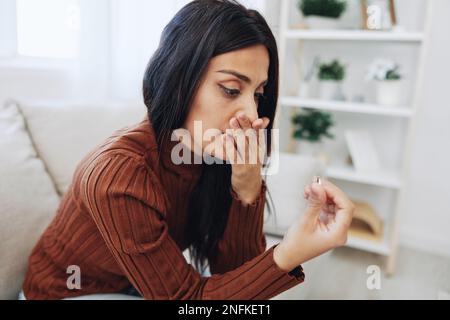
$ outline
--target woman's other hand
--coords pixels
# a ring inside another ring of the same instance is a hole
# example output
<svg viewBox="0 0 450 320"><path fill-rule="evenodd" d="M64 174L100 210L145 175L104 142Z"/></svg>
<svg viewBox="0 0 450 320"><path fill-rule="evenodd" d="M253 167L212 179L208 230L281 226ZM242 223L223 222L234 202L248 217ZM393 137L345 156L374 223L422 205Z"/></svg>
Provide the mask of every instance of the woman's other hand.
<svg viewBox="0 0 450 320"><path fill-rule="evenodd" d="M304 196L308 203L306 210L296 223L290 227L280 244L275 248L274 255L274 260L281 269L288 271L305 262L334 248L345 245L347 240L347 235L353 216L355 206L349 199L342 190L327 180L322 180L315 178L315 181L305 187L304 192Z"/></svg>

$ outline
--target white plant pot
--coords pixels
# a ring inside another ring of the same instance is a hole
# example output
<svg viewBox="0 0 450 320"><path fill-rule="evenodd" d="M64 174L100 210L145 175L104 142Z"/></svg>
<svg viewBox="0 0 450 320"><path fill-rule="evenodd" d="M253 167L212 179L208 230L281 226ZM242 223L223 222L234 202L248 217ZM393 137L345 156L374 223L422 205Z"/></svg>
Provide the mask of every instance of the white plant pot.
<svg viewBox="0 0 450 320"><path fill-rule="evenodd" d="M327 100L332 100L336 99L339 93L339 88L340 82L331 80L321 80L323 81L319 81L319 95L320 99Z"/></svg>
<svg viewBox="0 0 450 320"><path fill-rule="evenodd" d="M307 25L310 29L338 29L338 19L334 18L325 17L319 16L311 15L304 18Z"/></svg>
<svg viewBox="0 0 450 320"><path fill-rule="evenodd" d="M305 99L310 97L310 88L311 86L309 82L301 82L298 93L299 97Z"/></svg>
<svg viewBox="0 0 450 320"><path fill-rule="evenodd" d="M329 163L329 155L325 152L324 143L325 142L312 142L305 140L297 140L296 143L296 152L301 155L317 158L325 163Z"/></svg>
<svg viewBox="0 0 450 320"><path fill-rule="evenodd" d="M397 106L401 105L402 101L402 97L403 81L399 80L388 80L384 81L378 81L376 88L376 99L378 104L385 106Z"/></svg>

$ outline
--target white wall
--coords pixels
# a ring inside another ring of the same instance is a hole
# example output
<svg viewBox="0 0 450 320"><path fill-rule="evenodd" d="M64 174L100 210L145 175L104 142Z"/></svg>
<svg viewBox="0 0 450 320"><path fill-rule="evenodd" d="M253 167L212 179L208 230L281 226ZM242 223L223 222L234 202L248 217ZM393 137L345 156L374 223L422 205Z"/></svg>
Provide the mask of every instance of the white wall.
<svg viewBox="0 0 450 320"><path fill-rule="evenodd" d="M423 97L421 113L417 117L417 127L412 155L412 159L405 212L402 222L401 231L401 242L405 245L409 245L429 251L450 255L450 122L449 87L448 75L450 74L450 39L448 35L450 28L450 0L433 0L435 5L431 22L431 36L428 40L428 52L426 58L425 79L423 89Z"/></svg>
<svg viewBox="0 0 450 320"><path fill-rule="evenodd" d="M142 0L113 0L111 3L111 59L111 67L112 91L117 98L131 100L141 99L141 85L143 74L145 67L153 53L157 47L161 33L164 27L178 10L190 1L187 0L154 1ZM252 8L264 10L264 0L243 0L242 3Z"/></svg>

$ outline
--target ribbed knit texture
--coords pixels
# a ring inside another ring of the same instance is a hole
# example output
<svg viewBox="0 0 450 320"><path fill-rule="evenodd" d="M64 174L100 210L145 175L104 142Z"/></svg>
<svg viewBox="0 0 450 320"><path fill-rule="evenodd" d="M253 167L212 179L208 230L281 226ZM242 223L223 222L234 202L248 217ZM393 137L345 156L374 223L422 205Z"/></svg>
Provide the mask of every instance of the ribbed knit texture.
<svg viewBox="0 0 450 320"><path fill-rule="evenodd" d="M211 277L203 277L187 262L182 253L189 246L185 230L189 197L201 174L202 166L193 164L174 165L169 156L174 142L168 142L163 150L158 150L153 129L149 121L145 119L138 124L116 131L113 135L83 158L77 167L69 190L64 197L53 220L40 239L31 254L23 290L27 299L57 299L96 293L111 293L118 292L132 285L147 299L268 299L302 282L305 276L300 265L295 274L285 272L276 265L273 259L274 246L265 251L266 243L263 231L263 216L265 201L265 184L258 198L253 204L247 205L241 202L235 192L231 190L232 202L225 232L219 244L216 259L209 259ZM81 271L81 289L68 290L66 282L69 276L66 269L71 265L78 265Z"/></svg>

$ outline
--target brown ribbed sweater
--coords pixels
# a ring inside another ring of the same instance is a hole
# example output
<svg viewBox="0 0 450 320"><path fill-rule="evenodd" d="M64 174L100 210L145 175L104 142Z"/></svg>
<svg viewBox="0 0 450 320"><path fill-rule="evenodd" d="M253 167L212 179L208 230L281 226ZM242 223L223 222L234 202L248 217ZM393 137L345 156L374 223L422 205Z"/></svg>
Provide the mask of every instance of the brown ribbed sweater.
<svg viewBox="0 0 450 320"><path fill-rule="evenodd" d="M249 205L243 204L231 189L232 201L225 233L219 243L217 258L209 260L211 277L203 277L187 262L182 253L188 246L185 229L189 196L200 176L202 165L174 165L170 159L170 148L174 143L170 142L159 152L151 123L146 119L135 125L119 130L83 158L76 169L71 186L62 200L55 217L38 242L31 254L23 289L26 299L57 299L96 293L111 293L118 292L132 285L147 299L268 299L302 282L305 278L301 266L291 273L284 272L273 261L273 247L265 251L266 243L263 231L263 214L265 202L265 184L257 201ZM81 289L68 289L66 283L69 276L66 269L71 265L79 265L81 273Z"/></svg>

